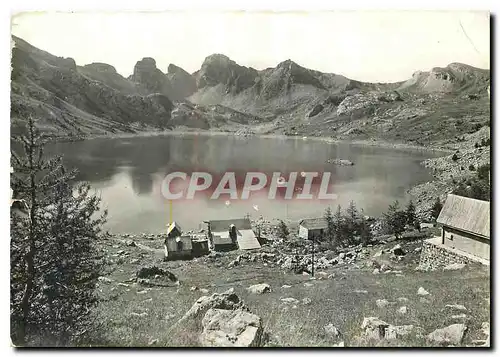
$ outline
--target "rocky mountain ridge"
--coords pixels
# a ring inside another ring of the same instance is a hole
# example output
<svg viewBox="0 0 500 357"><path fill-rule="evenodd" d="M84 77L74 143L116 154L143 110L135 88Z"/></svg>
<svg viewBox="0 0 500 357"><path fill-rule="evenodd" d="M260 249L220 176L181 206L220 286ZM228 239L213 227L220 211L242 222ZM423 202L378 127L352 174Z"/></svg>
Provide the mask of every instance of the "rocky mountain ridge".
<svg viewBox="0 0 500 357"><path fill-rule="evenodd" d="M173 64L169 65L167 74L158 69L153 58L146 57L136 63L133 74L127 78L120 75L113 66L103 63L93 63L78 67L73 59L54 56L31 45L13 35L12 66L11 116L14 123L29 114L37 116L39 125L44 130L78 136L171 128L179 128L308 136L326 136L335 139L372 139L417 145L449 146L459 141L460 137L489 124L489 99L490 71L456 63L426 72L417 72L408 80L395 83L368 83L352 80L344 76L307 69L290 60L283 61L275 67L259 70L239 65L225 55L215 54L207 57L199 70L192 74Z"/></svg>

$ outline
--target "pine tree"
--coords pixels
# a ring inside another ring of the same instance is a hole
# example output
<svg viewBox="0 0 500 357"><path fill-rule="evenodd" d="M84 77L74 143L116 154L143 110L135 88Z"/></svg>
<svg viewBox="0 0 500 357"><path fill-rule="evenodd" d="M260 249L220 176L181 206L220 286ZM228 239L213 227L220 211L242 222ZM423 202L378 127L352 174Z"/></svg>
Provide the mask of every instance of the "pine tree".
<svg viewBox="0 0 500 357"><path fill-rule="evenodd" d="M337 209L333 217L334 229L334 243L335 247L339 246L340 245L344 245L346 238L346 226L340 205L338 205Z"/></svg>
<svg viewBox="0 0 500 357"><path fill-rule="evenodd" d="M411 226L414 227L416 227L417 221L416 212L416 208L411 199L406 207L405 214L406 212L406 223Z"/></svg>
<svg viewBox="0 0 500 357"><path fill-rule="evenodd" d="M401 236L404 231L406 222L406 215L404 211L400 210L399 202L397 200L388 207L388 212L384 214L384 218L389 228L390 233L394 234L398 240Z"/></svg>
<svg viewBox="0 0 500 357"><path fill-rule="evenodd" d="M326 230L325 233L325 240L329 242L330 246L332 249L336 247L335 240L335 224L333 215L331 210L328 206L325 211L324 218L327 224Z"/></svg>
<svg viewBox="0 0 500 357"><path fill-rule="evenodd" d="M43 153L45 140L35 127L33 118L29 117L27 124L27 134L12 138L21 145L14 146L11 154L13 171L11 183L15 196L22 204L21 209L11 209L11 338L16 345L31 345L41 343L45 345L67 345L85 329L91 308L95 302L94 289L99 271L97 248L95 244L106 215L94 218L99 209L100 198L90 195L89 185L82 185L74 193L70 183L76 173L64 170L61 157L45 160ZM22 149L23 155L17 149Z"/></svg>
<svg viewBox="0 0 500 357"><path fill-rule="evenodd" d="M345 218L347 235L347 239L350 244L354 243L355 237L358 232L358 220L359 214L354 202L355 201L350 201L350 203L347 209L346 210L346 216Z"/></svg>

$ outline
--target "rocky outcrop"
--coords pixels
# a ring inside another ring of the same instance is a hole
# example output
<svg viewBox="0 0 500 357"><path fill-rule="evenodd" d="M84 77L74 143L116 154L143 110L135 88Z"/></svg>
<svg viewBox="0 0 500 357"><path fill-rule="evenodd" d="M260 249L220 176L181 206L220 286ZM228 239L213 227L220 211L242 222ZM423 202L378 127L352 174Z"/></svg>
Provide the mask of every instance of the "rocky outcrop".
<svg viewBox="0 0 500 357"><path fill-rule="evenodd" d="M205 58L200 70L196 73L197 83L197 87L201 88L213 86L220 84L225 85L227 93L238 93L254 85L258 73L255 69L242 66L237 64L226 56L221 54L214 54Z"/></svg>
<svg viewBox="0 0 500 357"><path fill-rule="evenodd" d="M152 58L146 57L135 64L133 74L128 78L133 82L150 93L159 93L164 95L173 100L177 100L183 98L177 94L167 76L160 70L156 66L156 61Z"/></svg>
<svg viewBox="0 0 500 357"><path fill-rule="evenodd" d="M186 98L193 94L197 89L196 80L194 77L183 69L171 63L168 67L167 77L178 95L183 98Z"/></svg>
<svg viewBox="0 0 500 357"><path fill-rule="evenodd" d="M168 127L172 105L169 99L161 95L146 96L138 94L130 94L134 90L124 91L118 90L107 84L106 80L93 78L107 74L116 75L111 68L101 64L90 66L93 76L87 76L89 72L75 67L65 59L61 59L39 50L19 39L15 38L16 45L12 51L13 72L12 70L11 115L13 122L28 115L34 115L37 119L37 125L43 126L46 130L55 132L60 131L76 134L129 131L129 125L136 122L157 127Z"/></svg>
<svg viewBox="0 0 500 357"><path fill-rule="evenodd" d="M212 308L207 311L202 321L203 332L201 333L200 340L202 346L207 347L260 347L263 333L262 321L260 317L247 311L239 309L235 310L217 309Z"/></svg>
<svg viewBox="0 0 500 357"><path fill-rule="evenodd" d="M461 343L467 328L466 324L454 324L444 328L438 329L434 331L427 335L427 340L439 344L450 344L457 345Z"/></svg>
<svg viewBox="0 0 500 357"><path fill-rule="evenodd" d="M436 67L428 72L418 71L413 74L412 78L402 84L398 89L402 90L432 92L443 92L447 93L458 90L471 90L479 92L485 92L490 82L489 71L485 70L481 70L461 63L452 63L444 68Z"/></svg>
<svg viewBox="0 0 500 357"><path fill-rule="evenodd" d="M196 318L203 316L208 310L213 308L216 309L234 310L239 309L247 310L246 306L234 292L232 288L227 291L222 293L215 293L210 296L203 296L199 298L185 315L181 319L179 322L189 319Z"/></svg>
<svg viewBox="0 0 500 357"><path fill-rule="evenodd" d="M382 320L377 317L368 317L363 320L361 327L363 331L363 335L365 339L379 341L384 339L388 340L392 340L401 338L406 336L413 335L421 337L423 333L423 329L419 327L412 325L405 325L397 326L389 324Z"/></svg>

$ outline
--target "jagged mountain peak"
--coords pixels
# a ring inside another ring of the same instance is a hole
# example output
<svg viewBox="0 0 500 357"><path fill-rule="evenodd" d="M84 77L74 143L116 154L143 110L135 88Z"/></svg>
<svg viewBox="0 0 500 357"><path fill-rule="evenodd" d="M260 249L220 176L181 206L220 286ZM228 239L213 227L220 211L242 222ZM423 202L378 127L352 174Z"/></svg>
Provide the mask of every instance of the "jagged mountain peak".
<svg viewBox="0 0 500 357"><path fill-rule="evenodd" d="M213 54L205 58L200 70L196 74L198 88L211 87L220 84L227 86L229 91L237 93L243 90L252 87L258 74L258 73L255 69L239 65L228 57L222 54Z"/></svg>
<svg viewBox="0 0 500 357"><path fill-rule="evenodd" d="M113 73L117 73L116 69L114 66L104 63L98 62L94 62L89 64L84 65L84 67L90 69L100 72Z"/></svg>

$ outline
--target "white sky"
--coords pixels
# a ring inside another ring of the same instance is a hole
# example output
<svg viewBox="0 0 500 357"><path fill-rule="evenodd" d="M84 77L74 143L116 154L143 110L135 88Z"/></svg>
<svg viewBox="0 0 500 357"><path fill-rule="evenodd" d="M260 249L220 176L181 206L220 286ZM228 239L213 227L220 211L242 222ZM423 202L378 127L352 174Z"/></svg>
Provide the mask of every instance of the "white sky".
<svg viewBox="0 0 500 357"><path fill-rule="evenodd" d="M79 66L93 62L104 62L112 65L124 76L130 75L136 62L144 57L153 57L162 71L166 72L170 62L190 72L198 70L206 56L215 53L223 53L241 65L262 69L276 66L279 62L290 59L307 68L344 75L353 79L375 82L390 82L408 79L416 70L428 70L434 67L443 67L452 62L460 62L483 68L490 68L490 31L489 14L485 12L445 11L356 11L275 13L269 12L177 12L82 13L22 13L12 18L12 33L39 48L59 56L74 58Z"/></svg>

